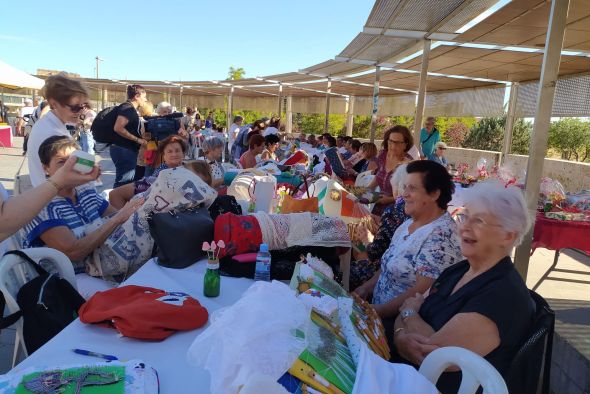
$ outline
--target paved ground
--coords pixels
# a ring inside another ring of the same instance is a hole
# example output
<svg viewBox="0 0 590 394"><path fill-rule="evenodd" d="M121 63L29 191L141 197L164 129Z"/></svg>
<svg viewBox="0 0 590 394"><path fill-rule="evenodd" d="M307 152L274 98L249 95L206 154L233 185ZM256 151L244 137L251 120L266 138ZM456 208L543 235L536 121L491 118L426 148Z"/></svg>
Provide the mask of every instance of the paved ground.
<svg viewBox="0 0 590 394"><path fill-rule="evenodd" d="M575 273L552 273L549 279L542 282L537 291L553 305L557 312L557 327L566 325L570 328L567 334L571 336L571 342L584 347L590 358L590 293L590 258L572 251L566 251L560 256L558 268L576 271ZM7 190L12 191L14 182L14 176L19 170L26 175L28 171L25 159L21 156L22 150L18 148L0 148L0 181ZM527 281L527 285L532 288L553 262L554 252L546 249L537 249L531 259ZM0 373L7 371L10 367L14 338L14 330L8 329L0 332ZM102 169L101 179L105 183L101 189L111 186L114 180L114 167L107 154L103 153L99 162ZM19 147L22 143L22 138L17 138L16 142Z"/></svg>

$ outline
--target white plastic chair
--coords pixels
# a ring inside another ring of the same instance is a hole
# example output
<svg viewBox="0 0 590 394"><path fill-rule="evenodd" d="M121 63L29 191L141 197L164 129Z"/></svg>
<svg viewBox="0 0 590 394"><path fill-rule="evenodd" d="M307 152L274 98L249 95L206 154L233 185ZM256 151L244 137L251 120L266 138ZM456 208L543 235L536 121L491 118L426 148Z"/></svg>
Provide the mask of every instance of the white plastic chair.
<svg viewBox="0 0 590 394"><path fill-rule="evenodd" d="M16 301L17 293L23 285L39 275L30 264L17 255L9 254L0 258L0 290L4 295L6 302L6 306L10 314L14 313L20 310ZM30 258L40 264L44 269L65 279L77 290L75 274L72 264L68 257L64 254L54 249L44 247L38 248L23 249L22 252L26 253ZM22 318L15 323L16 331L15 345L13 356L12 367L15 367L20 345L26 358L28 353L24 343Z"/></svg>
<svg viewBox="0 0 590 394"><path fill-rule="evenodd" d="M434 350L423 361L418 371L434 384L436 384L440 376L448 367L457 366L461 369L462 375L462 379L458 394L474 394L481 384L484 394L508 394L508 390L504 380L498 371L487 361L482 357L471 351L460 347L445 347Z"/></svg>

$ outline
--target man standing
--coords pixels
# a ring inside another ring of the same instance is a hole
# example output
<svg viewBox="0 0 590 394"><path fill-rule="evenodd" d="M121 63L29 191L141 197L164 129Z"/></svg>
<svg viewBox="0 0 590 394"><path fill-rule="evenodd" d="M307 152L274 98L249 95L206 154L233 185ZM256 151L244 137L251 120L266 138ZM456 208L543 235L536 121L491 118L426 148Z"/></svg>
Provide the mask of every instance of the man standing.
<svg viewBox="0 0 590 394"><path fill-rule="evenodd" d="M428 117L425 123L425 127L421 129L420 136L420 143L421 159L425 159L434 160L435 156L435 146L441 139L439 131L435 127L435 117Z"/></svg>
<svg viewBox="0 0 590 394"><path fill-rule="evenodd" d="M238 115L234 117L233 122L230 126L228 130L228 148L230 152L237 136L239 132L243 122L243 117L239 115Z"/></svg>
<svg viewBox="0 0 590 394"><path fill-rule="evenodd" d="M127 88L127 102L123 103L118 109L118 115L114 127L115 134L113 139L114 141L110 148L110 154L116 169L115 182L113 188L132 182L134 178L139 146L143 145L147 145L147 141L141 138L139 116L136 109L147 102L146 90L140 85L129 85Z"/></svg>
<svg viewBox="0 0 590 394"><path fill-rule="evenodd" d="M16 131L17 136L24 136L25 129L25 125L30 117L33 113L35 109L33 105L33 100L29 99L24 99L24 106L19 109L18 114L17 120Z"/></svg>

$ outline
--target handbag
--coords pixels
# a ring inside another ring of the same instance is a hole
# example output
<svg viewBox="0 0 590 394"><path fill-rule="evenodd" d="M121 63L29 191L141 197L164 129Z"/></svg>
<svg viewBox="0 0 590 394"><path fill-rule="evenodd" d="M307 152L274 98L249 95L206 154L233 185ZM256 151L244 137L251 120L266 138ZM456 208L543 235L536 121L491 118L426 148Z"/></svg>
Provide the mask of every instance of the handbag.
<svg viewBox="0 0 590 394"><path fill-rule="evenodd" d="M189 207L191 208L175 209L162 213L152 213L148 218L149 228L157 248L157 261L159 265L170 268L186 268L202 258L206 254L202 249L203 242L213 240L214 230L214 223L210 216L209 211L204 207Z"/></svg>
<svg viewBox="0 0 590 394"><path fill-rule="evenodd" d="M281 213L284 214L301 212L305 212L318 213L318 197L313 197L305 199L296 199L288 195L285 195L282 204L281 209Z"/></svg>

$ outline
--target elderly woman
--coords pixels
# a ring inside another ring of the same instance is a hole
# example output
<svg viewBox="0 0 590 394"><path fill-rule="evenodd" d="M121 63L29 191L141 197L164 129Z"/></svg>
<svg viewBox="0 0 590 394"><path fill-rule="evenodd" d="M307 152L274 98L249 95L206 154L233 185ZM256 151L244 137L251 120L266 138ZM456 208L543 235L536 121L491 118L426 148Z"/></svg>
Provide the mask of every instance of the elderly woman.
<svg viewBox="0 0 590 394"><path fill-rule="evenodd" d="M383 318L392 318L397 315L400 307L405 300L427 290L438 277L442 271L462 259L456 225L447 211L447 205L451 201L454 185L449 174L444 167L431 161L415 161L408 164L404 191L402 195L405 202L404 212L411 218L398 227L393 236L390 245L381 258L381 269L368 281L354 291L367 300L372 293L372 300L377 313Z"/></svg>
<svg viewBox="0 0 590 394"><path fill-rule="evenodd" d="M224 142L221 138L217 137L209 137L203 142L202 147L205 158L210 166L211 170L212 182L211 186L214 188L218 188L223 185L224 175L225 172L220 160L222 156L222 152L224 147Z"/></svg>
<svg viewBox="0 0 590 394"><path fill-rule="evenodd" d="M384 150L377 156L377 168L374 181L369 185L370 189L379 186L383 195L378 201L373 212L379 215L385 207L395 201L391 187L390 179L397 167L402 164L407 162L412 159L407 153L414 144L412 135L407 127L398 125L385 131L382 145Z"/></svg>
<svg viewBox="0 0 590 394"><path fill-rule="evenodd" d="M172 135L161 141L158 147L158 152L162 159L162 164L154 170L152 174L132 183L117 187L110 192L109 197L109 201L113 207L120 209L136 195L147 190L155 180L160 172L165 169L174 168L181 166L187 149L184 139L176 135Z"/></svg>
<svg viewBox="0 0 590 394"><path fill-rule="evenodd" d="M466 348L484 357L502 374L506 373L512 359L532 324L534 306L526 285L514 267L509 256L513 247L517 246L529 228L531 222L521 190L515 187L507 187L495 181L488 181L478 184L465 195L465 209L458 217L462 253L467 259L446 269L434 283L425 299L419 294L406 300L400 308L400 314L395 322L394 339L396 350L404 361L419 365L427 354L438 347L455 346ZM457 391L461 375L457 372L444 373L438 384L443 393Z"/></svg>
<svg viewBox="0 0 590 394"><path fill-rule="evenodd" d="M374 276L375 272L379 269L381 257L390 246L391 239L396 230L403 222L409 218L404 209L406 203L402 197L407 173L407 164L402 164L396 170L391 179L392 189L397 198L395 202L386 208L382 213L379 228L371 242L368 229L364 226L359 226L357 230L356 237L360 244L366 247L364 253L362 250L355 254L355 261L351 262L350 287L353 290Z"/></svg>

